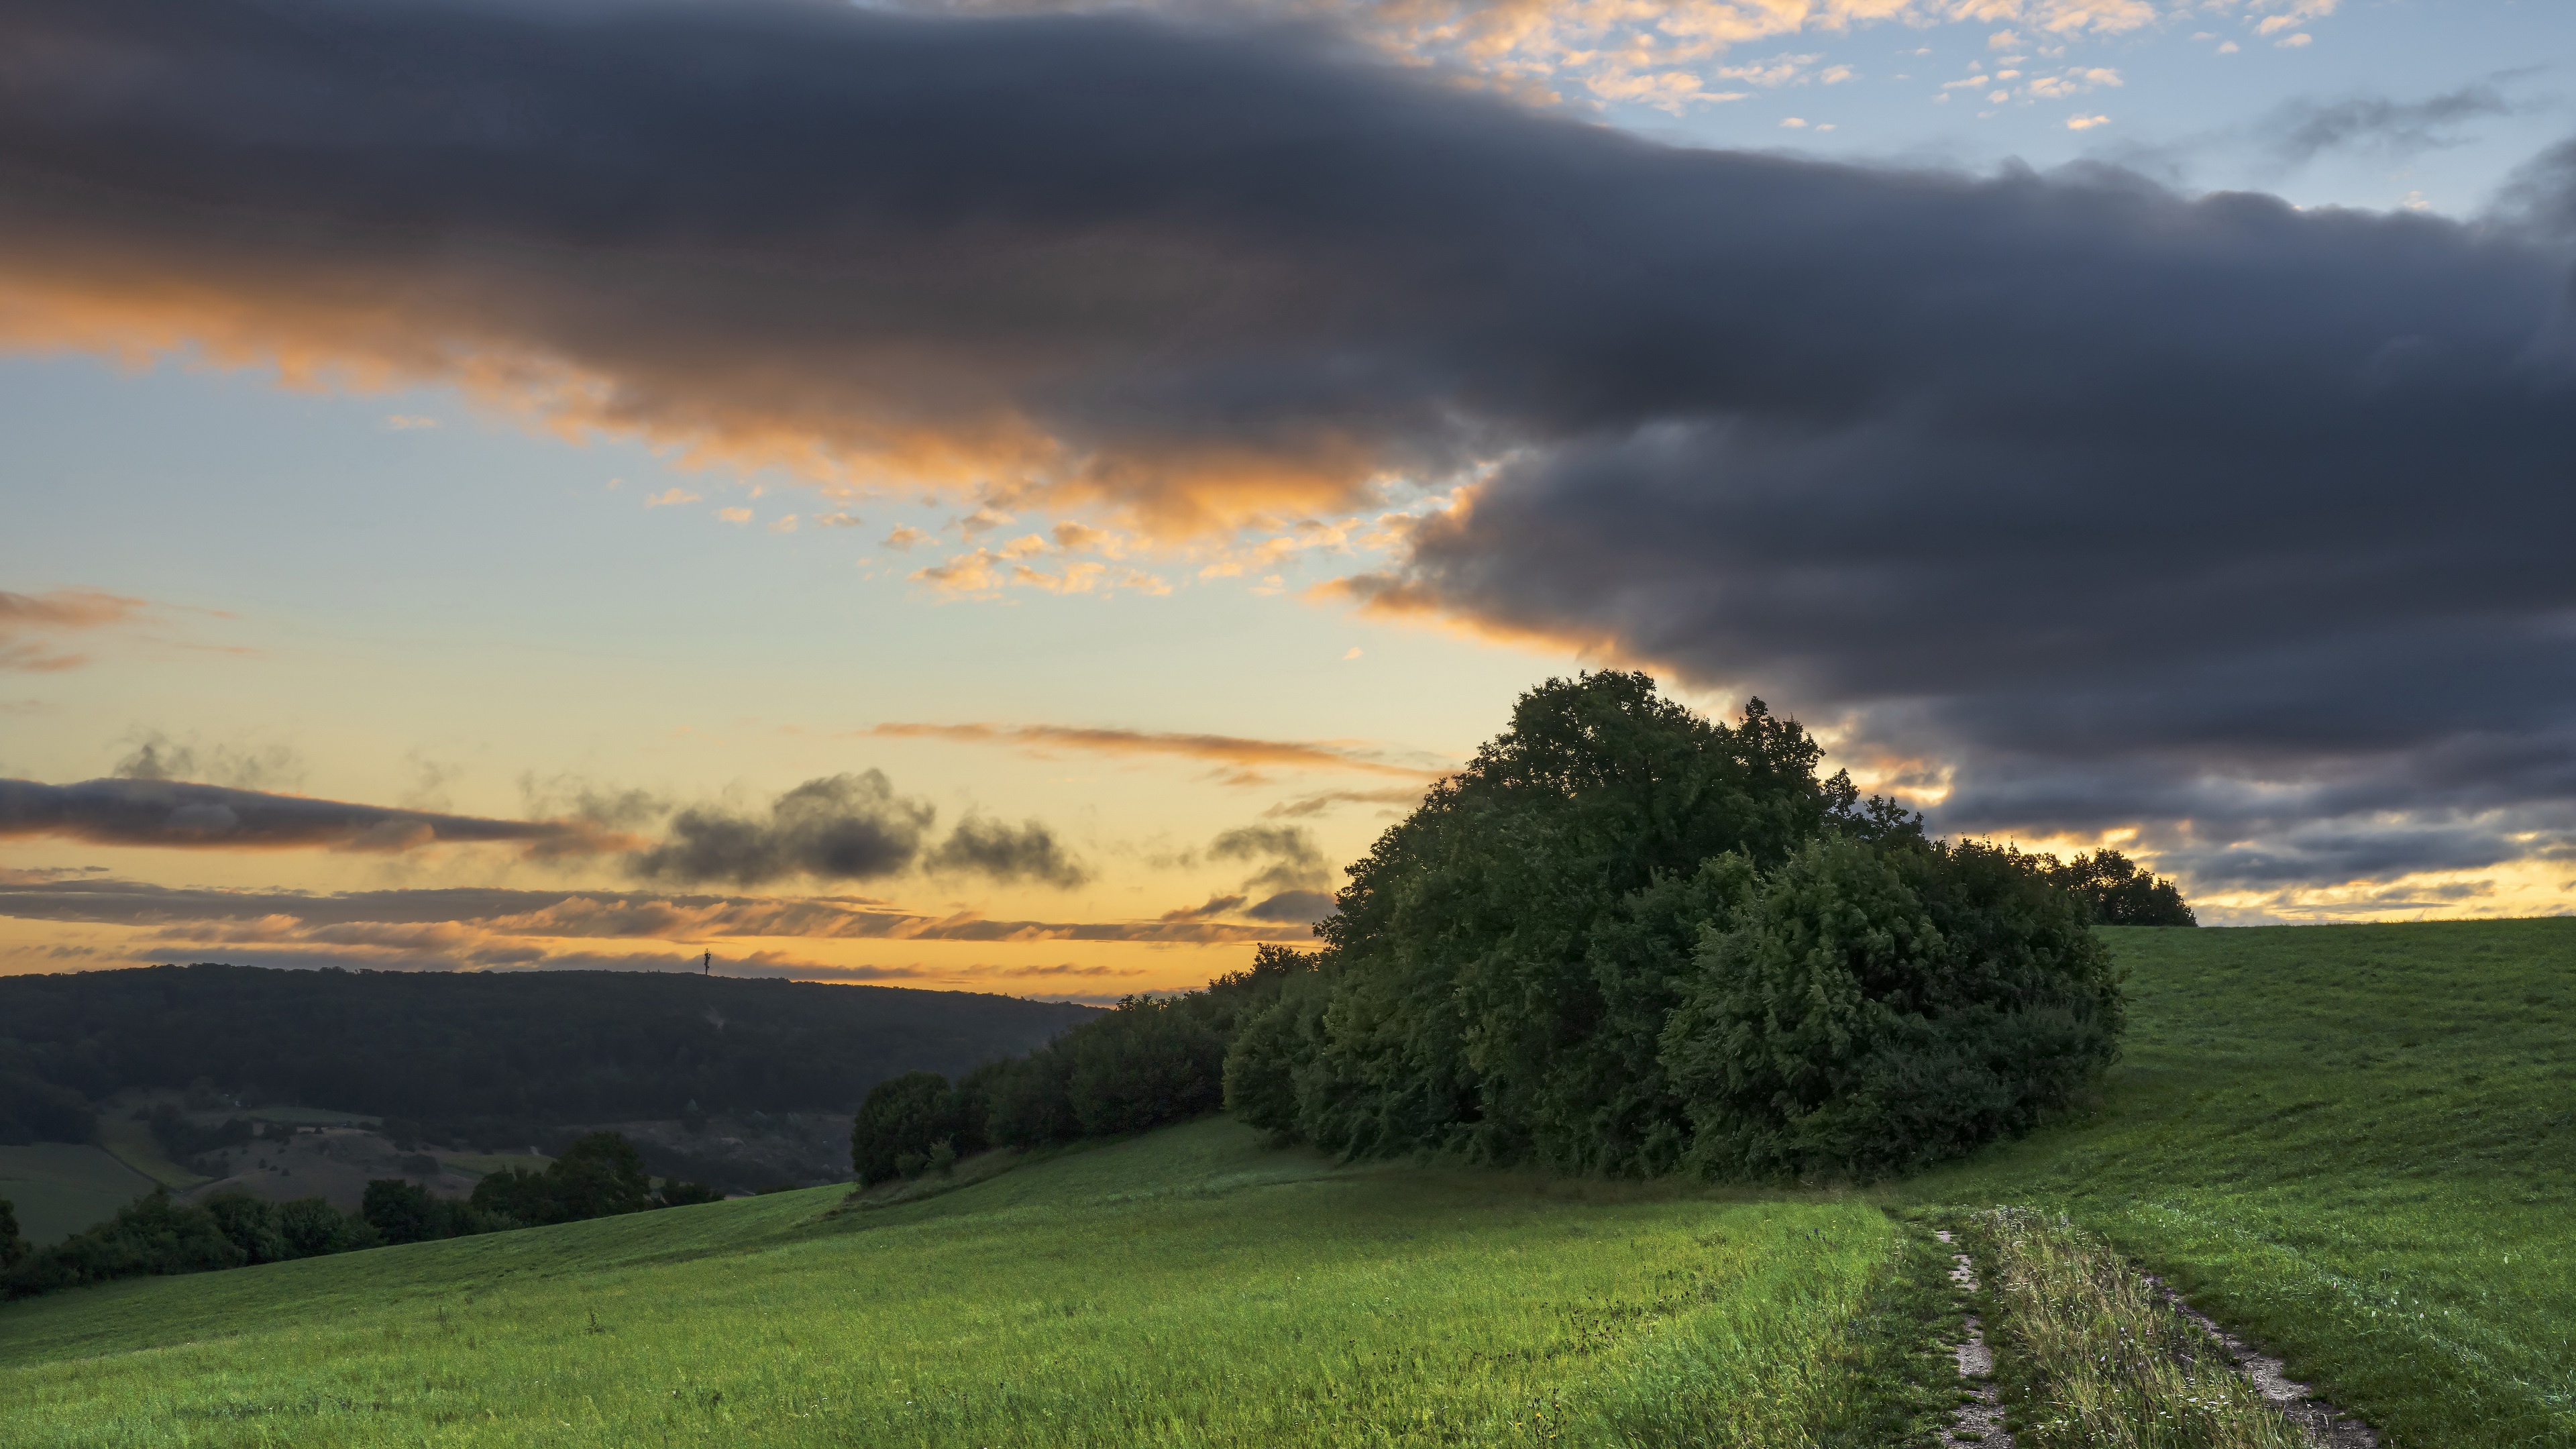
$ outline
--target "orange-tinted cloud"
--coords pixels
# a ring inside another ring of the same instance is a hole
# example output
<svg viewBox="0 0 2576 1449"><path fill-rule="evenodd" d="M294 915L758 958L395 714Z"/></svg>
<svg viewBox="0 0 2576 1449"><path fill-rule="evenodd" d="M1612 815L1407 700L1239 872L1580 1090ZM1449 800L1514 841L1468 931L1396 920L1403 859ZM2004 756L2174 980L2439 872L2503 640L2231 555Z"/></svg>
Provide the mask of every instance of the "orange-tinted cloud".
<svg viewBox="0 0 2576 1449"><path fill-rule="evenodd" d="M1379 757L1377 748L1359 741L1278 741L1220 735L1052 725L946 724L890 722L852 733L860 736L933 739L1004 746L1043 756L1052 751L1065 750L1120 756L1166 756L1199 760L1244 771L1262 768L1343 771L1383 775L1427 782L1445 774L1446 770L1394 763Z"/></svg>
<svg viewBox="0 0 2576 1449"><path fill-rule="evenodd" d="M103 629L130 623L146 606L143 600L87 588L62 588L35 595L0 590L0 669L30 672L57 672L77 668L89 662L85 654L64 652L56 645L28 637Z"/></svg>

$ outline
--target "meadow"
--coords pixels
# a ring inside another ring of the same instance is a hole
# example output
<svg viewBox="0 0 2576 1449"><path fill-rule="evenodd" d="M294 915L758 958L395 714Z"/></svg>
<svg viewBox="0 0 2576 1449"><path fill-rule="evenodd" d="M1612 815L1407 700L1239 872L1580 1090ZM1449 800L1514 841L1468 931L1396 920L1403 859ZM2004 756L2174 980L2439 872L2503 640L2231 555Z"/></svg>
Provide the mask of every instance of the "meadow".
<svg viewBox="0 0 2576 1449"><path fill-rule="evenodd" d="M2181 1288L2201 1309L2287 1358L2289 1369L2383 1430L2391 1446L2576 1446L2576 918L2494 922L2106 932L2129 975L2131 1029L2100 1113L1903 1183L1891 1196L1918 1204L2035 1206L2066 1214Z"/></svg>
<svg viewBox="0 0 2576 1449"><path fill-rule="evenodd" d="M1060 1157L924 1199L854 1210L836 1188L65 1294L0 1309L0 1441L16 1445L480 1444L621 1445L672 1443L959 1445L1887 1444L1917 1435L1936 1405L1916 1391L1945 1299L1905 1291L1928 1274L1921 1241L1877 1209L1845 1199L1736 1200L1405 1166L1334 1169L1311 1153L1269 1150L1248 1128L1216 1119Z"/></svg>
<svg viewBox="0 0 2576 1449"><path fill-rule="evenodd" d="M0 1145L0 1198L13 1202L23 1235L41 1247L108 1217L154 1183L100 1146L63 1143Z"/></svg>

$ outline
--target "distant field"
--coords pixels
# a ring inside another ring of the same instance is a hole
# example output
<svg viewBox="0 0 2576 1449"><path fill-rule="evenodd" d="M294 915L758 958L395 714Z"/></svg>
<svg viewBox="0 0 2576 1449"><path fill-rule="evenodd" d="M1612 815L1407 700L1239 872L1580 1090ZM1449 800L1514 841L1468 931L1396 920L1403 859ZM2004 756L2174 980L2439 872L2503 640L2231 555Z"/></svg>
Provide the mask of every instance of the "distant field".
<svg viewBox="0 0 2576 1449"><path fill-rule="evenodd" d="M192 1188L210 1180L167 1160L147 1126L126 1116L122 1110L102 1110L98 1117L98 1141L106 1151L137 1174L175 1190Z"/></svg>
<svg viewBox="0 0 2576 1449"><path fill-rule="evenodd" d="M2391 1446L2576 1446L2576 918L2502 922L2209 930L2107 931L2130 975L2134 1024L2103 1115L2088 1125L2045 1133L1903 1186L1902 1196L1920 1202L2040 1204L2062 1209L2184 1286L2203 1308L2287 1353L2293 1373L2313 1376L2388 1433Z"/></svg>
<svg viewBox="0 0 2576 1449"><path fill-rule="evenodd" d="M484 1154L434 1150L432 1154L449 1167L483 1177L505 1169L537 1172L552 1164L553 1158L535 1154Z"/></svg>
<svg viewBox="0 0 2576 1449"><path fill-rule="evenodd" d="M1929 1327L1881 1290L1928 1267L1882 1212L1842 1201L1725 1202L1604 1192L1591 1201L1500 1175L1385 1167L1335 1172L1307 1153L1266 1151L1249 1130L1215 1120L1057 1159L922 1201L830 1217L843 1193L829 1189L188 1278L133 1282L0 1308L0 1441L15 1445L438 1444L1231 1445L1636 1444L1879 1446L1904 1441L1905 1377L1920 1367Z"/></svg>
<svg viewBox="0 0 2576 1449"><path fill-rule="evenodd" d="M97 1146L54 1143L0 1147L0 1196L13 1202L23 1235L38 1246L50 1245L108 1216L152 1188L152 1182Z"/></svg>

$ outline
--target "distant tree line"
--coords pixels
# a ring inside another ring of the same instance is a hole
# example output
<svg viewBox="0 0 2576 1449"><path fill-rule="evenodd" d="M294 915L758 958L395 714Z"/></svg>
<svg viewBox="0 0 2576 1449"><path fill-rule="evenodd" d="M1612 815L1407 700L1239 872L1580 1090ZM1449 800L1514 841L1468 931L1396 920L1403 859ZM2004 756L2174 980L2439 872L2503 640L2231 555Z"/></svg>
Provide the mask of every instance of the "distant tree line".
<svg viewBox="0 0 2576 1449"><path fill-rule="evenodd" d="M301 1103L382 1117L411 1139L455 1145L509 1146L551 1139L566 1125L678 1118L689 1112L849 1112L875 1082L919 1068L952 1073L1039 1046L1096 1009L990 995L668 974L587 972L464 973L273 970L207 964L0 978L0 1140L89 1140L88 1101L128 1088L179 1089L202 1079L249 1103Z"/></svg>
<svg viewBox="0 0 2576 1449"><path fill-rule="evenodd" d="M2062 862L2050 854L2031 857L2047 880L2077 896L2086 906L2094 924L2126 926L2197 926L2196 916L2172 881L2151 875L2117 851L2106 848Z"/></svg>
<svg viewBox="0 0 2576 1449"><path fill-rule="evenodd" d="M1314 967L1312 955L1276 945L1262 945L1250 969L1220 977L1203 990L1167 998L1130 997L1028 1056L987 1063L954 1082L934 1072L915 1072L878 1084L862 1104L852 1127L853 1168L862 1186L943 1169L958 1157L994 1147L1029 1148L1168 1125L1218 1110L1223 1104L1223 1070L1228 1044L1246 1018L1270 1007L1291 978Z"/></svg>
<svg viewBox="0 0 2576 1449"><path fill-rule="evenodd" d="M1508 728L1356 863L1312 954L1267 948L1254 970L1171 1001L1131 1001L1028 1057L987 1065L954 1082L923 1072L880 1084L853 1123L853 1162L863 1183L929 1171L968 1151L1135 1130L1223 1106L1246 1122L1350 1158L1434 1150L1473 1161L1627 1177L1688 1173L1717 1179L1862 1178L1909 1170L2030 1127L2083 1101L2117 1051L2126 1005L2096 924L2192 924L2178 891L2109 850L2061 861L1980 842L1928 839L1916 814L1816 773L1823 752L1802 729L1752 700L1735 726L1711 722L1662 697L1645 675L1608 672L1549 682L1520 699Z"/></svg>
<svg viewBox="0 0 2576 1449"><path fill-rule="evenodd" d="M635 1147L619 1134L604 1131L582 1138L542 1171L503 1170L481 1180L469 1199L442 1198L403 1178L370 1181L358 1213L344 1213L319 1196L276 1204L238 1192L218 1193L196 1204L183 1203L159 1188L120 1210L114 1217L54 1246L33 1251L19 1234L13 1204L0 1200L0 1296L16 1298L120 1278L211 1271L400 1244L494 1232L720 1200L722 1195L703 1183L652 1182Z"/></svg>

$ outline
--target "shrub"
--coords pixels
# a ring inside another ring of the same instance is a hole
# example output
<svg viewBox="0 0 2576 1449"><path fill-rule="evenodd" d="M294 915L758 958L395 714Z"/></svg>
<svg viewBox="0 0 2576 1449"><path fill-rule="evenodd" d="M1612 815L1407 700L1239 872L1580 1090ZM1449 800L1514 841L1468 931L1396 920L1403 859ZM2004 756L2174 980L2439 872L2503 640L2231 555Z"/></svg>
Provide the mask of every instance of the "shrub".
<svg viewBox="0 0 2576 1449"><path fill-rule="evenodd" d="M676 1179L665 1179L654 1194L653 1207L672 1207L724 1201L724 1192L704 1182L686 1182Z"/></svg>
<svg viewBox="0 0 2576 1449"><path fill-rule="evenodd" d="M242 1193L228 1192L210 1196L202 1204L227 1240L242 1251L249 1265L282 1261L305 1255L297 1252L283 1232L276 1207L269 1203Z"/></svg>
<svg viewBox="0 0 2576 1449"><path fill-rule="evenodd" d="M275 1227L290 1257L309 1257L373 1246L380 1240L363 1218L351 1218L321 1197L309 1197L278 1204L275 1209Z"/></svg>
<svg viewBox="0 0 2576 1449"><path fill-rule="evenodd" d="M2046 1112L2066 1105L2113 1058L2122 1017L2115 976L2079 902L2046 884L2019 857L1982 845L1913 844L1884 850L1849 840L1820 839L1759 881L1741 864L1749 894L1727 921L1707 926L1684 995L1662 1035L1662 1061L1692 1120L1691 1163L1709 1176L1872 1175L1910 1169L2029 1128Z"/></svg>
<svg viewBox="0 0 2576 1449"><path fill-rule="evenodd" d="M1084 1135L1106 1135L1144 1130L1211 1112L1222 1105L1222 1071L1226 1044L1213 1026L1184 1002L1131 997L1121 1000L1109 1017L1088 1022L1068 1035L1063 1047L1072 1057L1067 1089L1074 1118Z"/></svg>
<svg viewBox="0 0 2576 1449"><path fill-rule="evenodd" d="M466 1204L485 1225L477 1231L503 1226L549 1224L643 1211L658 1205L639 1151L620 1134L603 1130L580 1137L543 1171L504 1168L479 1180Z"/></svg>
<svg viewBox="0 0 2576 1449"><path fill-rule="evenodd" d="M165 1190L156 1188L105 1222L25 1259L7 1275L7 1295L16 1297L132 1276L177 1274L240 1266L248 1257L226 1237L214 1216L204 1208L174 1202Z"/></svg>
<svg viewBox="0 0 2576 1449"><path fill-rule="evenodd" d="M31 1245L21 1234L13 1202L6 1199L0 1199L0 1274L13 1269L32 1252Z"/></svg>
<svg viewBox="0 0 2576 1449"><path fill-rule="evenodd" d="M852 1165L862 1186L917 1175L928 1165L933 1149L943 1143L951 1144L964 1122L956 1096L946 1078L937 1072L917 1071L882 1081L872 1088L853 1120Z"/></svg>

